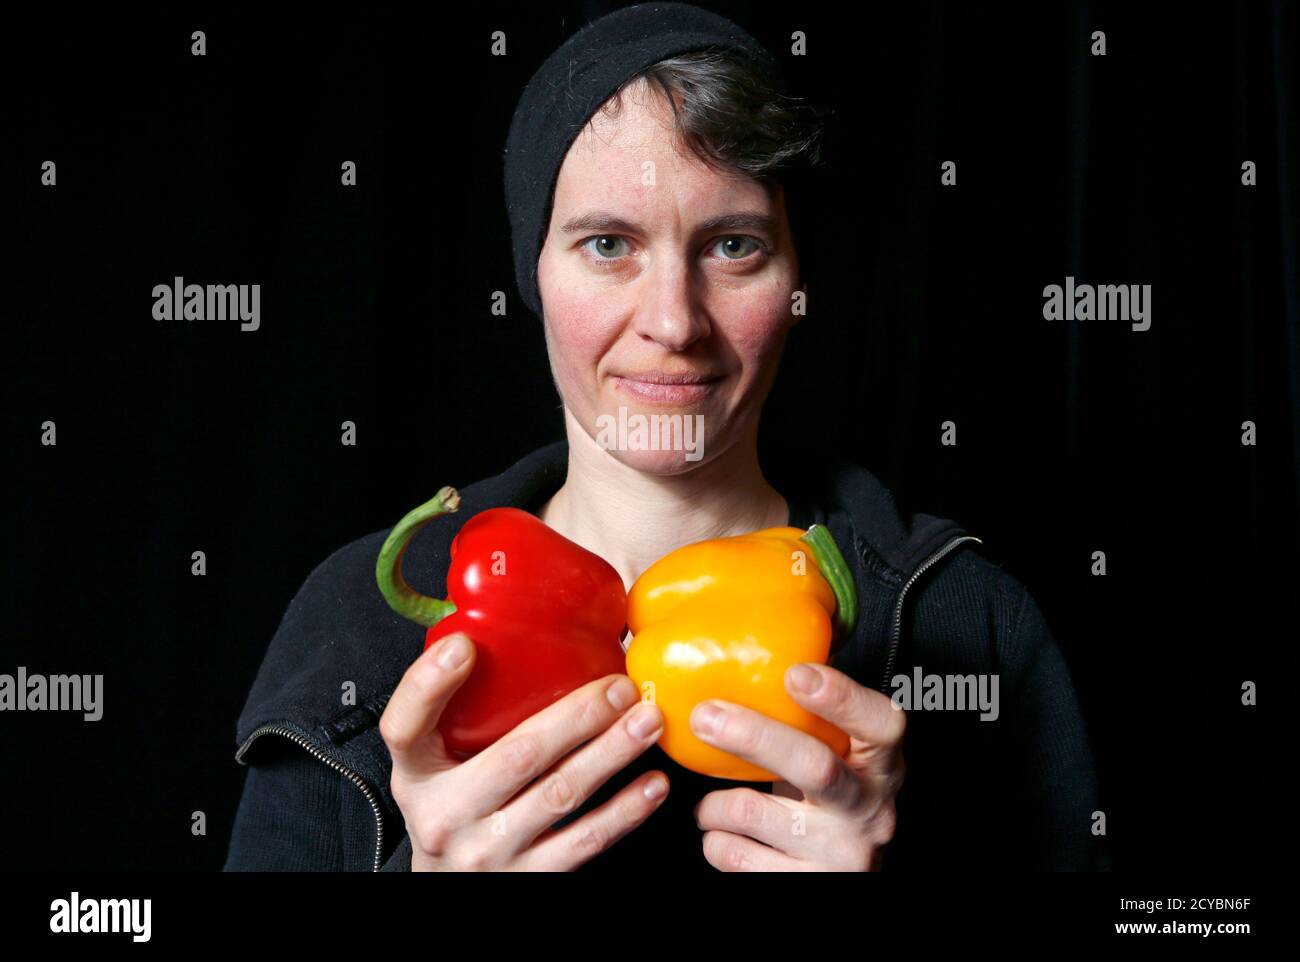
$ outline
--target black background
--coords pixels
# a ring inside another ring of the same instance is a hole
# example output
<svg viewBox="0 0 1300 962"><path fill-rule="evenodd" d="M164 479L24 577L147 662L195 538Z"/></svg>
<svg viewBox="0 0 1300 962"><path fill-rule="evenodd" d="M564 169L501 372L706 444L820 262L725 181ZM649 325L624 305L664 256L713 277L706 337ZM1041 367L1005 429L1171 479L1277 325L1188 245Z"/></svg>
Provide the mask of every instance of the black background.
<svg viewBox="0 0 1300 962"><path fill-rule="evenodd" d="M618 4L476 5L457 7L121 12L12 21L4 42L8 140L3 178L18 254L7 282L5 443L12 475L0 672L104 674L104 719L91 725L72 712L3 713L0 868L220 869L245 770L234 763L234 722L285 607L311 569L340 545L390 525L443 484L467 485L563 434L540 325L516 296L501 183L501 153L515 99L542 59L580 24ZM1250 868L1269 860L1272 728L1296 636L1300 341L1297 301L1296 9L1288 4L986 6L791 4L712 4L777 51L804 92L838 112L809 315L796 330L763 422L765 462L833 447L879 474L907 507L960 519L1038 598L1068 658L1089 726L1116 868ZM197 284L262 284L262 329L245 334L234 321L154 321L152 287L179 275ZM1069 275L1084 284L1152 284L1152 329L1140 333L1123 321L1044 321L1042 288ZM786 54L793 29L808 33L808 57ZM1245 679L1259 684L1261 707L1239 704ZM1091 30L1107 31L1107 56L1089 56ZM489 56L491 31L506 31L508 57ZM942 161L958 163L958 187L939 186ZM42 161L58 163L58 187L40 186ZM207 31L207 56L190 56L192 30ZM191 576L191 551L207 552L208 576ZM1242 161L1258 164L1258 187L1240 185ZM958 446L940 445L942 421L957 422ZM1258 446L1241 446L1242 421L1258 423ZM343 161L358 164L358 186L340 186ZM495 290L508 294L509 317L489 313ZM340 445L342 421L357 423L358 446ZM57 422L57 447L39 444L44 420ZM207 836L191 835L191 812L207 813ZM1094 550L1106 551L1108 575L1090 574Z"/></svg>

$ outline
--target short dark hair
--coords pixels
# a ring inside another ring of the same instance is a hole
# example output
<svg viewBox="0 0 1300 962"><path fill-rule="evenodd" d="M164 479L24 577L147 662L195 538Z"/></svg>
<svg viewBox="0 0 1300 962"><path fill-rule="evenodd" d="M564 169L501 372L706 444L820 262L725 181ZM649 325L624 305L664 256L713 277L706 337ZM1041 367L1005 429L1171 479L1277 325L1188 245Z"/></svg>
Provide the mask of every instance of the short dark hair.
<svg viewBox="0 0 1300 962"><path fill-rule="evenodd" d="M623 91L644 79L672 108L677 137L702 162L714 169L747 175L765 184L781 184L803 277L808 278L812 232L803 224L811 207L812 173L824 165L825 120L833 111L778 92L758 73L741 60L722 50L697 50L666 58L628 78L600 109L614 117L621 111Z"/></svg>

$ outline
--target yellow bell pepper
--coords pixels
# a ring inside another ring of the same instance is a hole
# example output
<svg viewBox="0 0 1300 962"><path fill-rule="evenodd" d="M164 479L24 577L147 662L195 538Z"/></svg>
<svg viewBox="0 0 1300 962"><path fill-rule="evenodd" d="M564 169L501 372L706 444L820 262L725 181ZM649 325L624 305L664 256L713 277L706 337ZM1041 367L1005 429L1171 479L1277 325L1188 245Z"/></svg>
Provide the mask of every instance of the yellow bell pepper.
<svg viewBox="0 0 1300 962"><path fill-rule="evenodd" d="M790 665L802 662L827 663L834 637L842 638L852 631L857 615L857 596L851 575L827 528L816 524L806 532L794 527L774 527L749 534L699 542L675 550L651 565L633 584L628 595L628 625L633 637L626 653L627 674L639 686L645 701L654 701L663 712L664 730L658 743L667 755L688 769L714 777L746 781L771 781L779 777L695 737L688 720L698 702L716 698L747 707L819 738L843 758L849 747L849 735L800 706L785 690L784 675Z"/></svg>

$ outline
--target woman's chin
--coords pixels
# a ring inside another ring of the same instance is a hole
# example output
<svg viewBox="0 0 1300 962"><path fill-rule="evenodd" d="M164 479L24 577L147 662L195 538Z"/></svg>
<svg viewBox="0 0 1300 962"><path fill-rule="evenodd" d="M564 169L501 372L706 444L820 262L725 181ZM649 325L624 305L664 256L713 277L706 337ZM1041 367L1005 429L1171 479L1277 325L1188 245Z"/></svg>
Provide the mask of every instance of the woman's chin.
<svg viewBox="0 0 1300 962"><path fill-rule="evenodd" d="M707 448L703 438L698 438L695 449L667 450L620 449L616 447L607 448L609 454L625 465L645 474L668 476L689 472L700 466L705 459Z"/></svg>

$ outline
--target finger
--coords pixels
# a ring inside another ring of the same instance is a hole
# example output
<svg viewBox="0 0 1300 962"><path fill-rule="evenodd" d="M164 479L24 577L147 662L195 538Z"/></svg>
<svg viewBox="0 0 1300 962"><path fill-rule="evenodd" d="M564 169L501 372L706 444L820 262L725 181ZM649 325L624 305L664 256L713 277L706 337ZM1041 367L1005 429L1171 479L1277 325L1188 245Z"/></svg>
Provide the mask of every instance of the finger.
<svg viewBox="0 0 1300 962"><path fill-rule="evenodd" d="M607 802L561 830L551 830L542 834L534 845L523 853L517 864L527 871L567 871L580 865L606 850L653 814L667 797L670 782L662 771L652 771L632 781Z"/></svg>
<svg viewBox="0 0 1300 962"><path fill-rule="evenodd" d="M394 774L400 777L421 778L454 767L459 763L447 752L437 725L443 711L455 692L471 674L476 658L473 642L464 632L455 632L441 639L422 653L407 669L388 702L379 722L380 733L392 756ZM457 655L463 659L457 664L453 662Z"/></svg>
<svg viewBox="0 0 1300 962"><path fill-rule="evenodd" d="M573 749L606 729L637 700L638 692L633 682L625 675L608 675L588 683L526 719L487 748L461 764L455 772L452 796L467 799L465 816L483 818L500 809L521 790Z"/></svg>
<svg viewBox="0 0 1300 962"><path fill-rule="evenodd" d="M694 816L697 825L702 831L719 830L748 837L795 857L805 857L812 854L808 839L808 807L749 788L712 791L705 795L695 807Z"/></svg>
<svg viewBox="0 0 1300 962"><path fill-rule="evenodd" d="M861 780L833 750L819 739L763 714L738 704L714 699L697 704L690 717L692 731L703 741L778 775L802 792L805 798L812 803L852 808L863 794ZM709 708L717 709L716 716L710 713Z"/></svg>
<svg viewBox="0 0 1300 962"><path fill-rule="evenodd" d="M709 831L704 834L702 842L704 856L708 862L720 871L729 872L793 872L811 870L808 863L766 846L751 839L721 831Z"/></svg>
<svg viewBox="0 0 1300 962"><path fill-rule="evenodd" d="M906 726L906 713L886 695L863 686L833 667L812 663L802 663L787 670L785 678L787 691L801 706L838 727L851 737L850 750L845 759L851 768L877 778L888 778L894 774ZM805 677L815 686L812 691L802 690L797 683Z"/></svg>
<svg viewBox="0 0 1300 962"><path fill-rule="evenodd" d="M505 807L505 818L515 851L522 851L534 842L540 833L577 808L616 772L622 769L656 742L663 730L663 713L655 704L643 703L633 708L598 737L580 749L571 753Z"/></svg>

